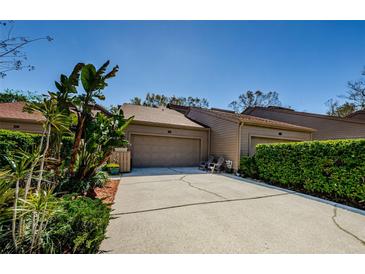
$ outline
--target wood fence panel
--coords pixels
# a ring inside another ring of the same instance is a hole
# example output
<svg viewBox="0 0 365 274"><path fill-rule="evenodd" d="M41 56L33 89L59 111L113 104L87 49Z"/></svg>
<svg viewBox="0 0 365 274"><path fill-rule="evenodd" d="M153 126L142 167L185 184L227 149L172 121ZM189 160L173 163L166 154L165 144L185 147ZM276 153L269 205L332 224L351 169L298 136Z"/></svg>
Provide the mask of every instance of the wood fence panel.
<svg viewBox="0 0 365 274"><path fill-rule="evenodd" d="M114 151L110 157L109 160L109 162L118 163L120 168L120 171L123 172L130 172L131 168L131 152L129 151Z"/></svg>

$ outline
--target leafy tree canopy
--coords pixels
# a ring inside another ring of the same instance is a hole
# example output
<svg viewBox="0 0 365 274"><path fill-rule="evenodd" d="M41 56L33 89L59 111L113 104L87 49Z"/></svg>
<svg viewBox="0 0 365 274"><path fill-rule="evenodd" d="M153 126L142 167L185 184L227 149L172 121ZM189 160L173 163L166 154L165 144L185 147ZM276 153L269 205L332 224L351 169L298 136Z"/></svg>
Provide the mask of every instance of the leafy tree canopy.
<svg viewBox="0 0 365 274"><path fill-rule="evenodd" d="M33 92L28 91L26 92L20 90L6 89L4 91L0 92L0 103L7 103L20 102L24 102L39 101L41 98L41 96Z"/></svg>
<svg viewBox="0 0 365 274"><path fill-rule="evenodd" d="M263 107L270 106L281 106L281 103L279 99L279 94L276 92L271 92L271 91L266 93L259 90L258 90L254 92L249 90L239 96L237 100L231 102L229 105L230 108L234 109L235 112L239 112L240 113L249 107L259 106Z"/></svg>
<svg viewBox="0 0 365 274"><path fill-rule="evenodd" d="M151 106L165 106L168 104L172 104L184 106L190 106L197 107L208 108L209 106L208 100L205 98L191 97L192 96L186 97L179 97L172 95L174 96L169 97L162 94L152 93L147 93L145 98L143 101L140 97L135 97L130 100L131 103L136 105Z"/></svg>

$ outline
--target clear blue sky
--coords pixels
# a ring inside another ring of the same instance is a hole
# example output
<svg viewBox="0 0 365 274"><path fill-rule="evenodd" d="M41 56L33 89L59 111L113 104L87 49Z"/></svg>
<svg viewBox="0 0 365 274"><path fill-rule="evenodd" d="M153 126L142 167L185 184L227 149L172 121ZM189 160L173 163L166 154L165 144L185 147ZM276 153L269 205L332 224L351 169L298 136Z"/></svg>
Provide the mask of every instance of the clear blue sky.
<svg viewBox="0 0 365 274"><path fill-rule="evenodd" d="M43 92L54 89L54 80L59 78L60 73L68 74L77 62L93 63L99 65L109 58L113 65L118 64L121 72L112 80L105 92L107 99L103 105L120 104L135 96L143 97L148 92L163 93L167 95L206 97L209 101L210 106L224 108L241 93L247 90L277 91L283 104L305 111L324 113L326 109L324 104L328 99L346 93L346 81L359 79L365 63L365 21L195 21L17 21L14 33L33 37L49 35L55 39L50 43L44 41L28 46L27 51L30 63L37 67L34 71L11 72L5 79L0 79L0 89L8 88Z"/></svg>

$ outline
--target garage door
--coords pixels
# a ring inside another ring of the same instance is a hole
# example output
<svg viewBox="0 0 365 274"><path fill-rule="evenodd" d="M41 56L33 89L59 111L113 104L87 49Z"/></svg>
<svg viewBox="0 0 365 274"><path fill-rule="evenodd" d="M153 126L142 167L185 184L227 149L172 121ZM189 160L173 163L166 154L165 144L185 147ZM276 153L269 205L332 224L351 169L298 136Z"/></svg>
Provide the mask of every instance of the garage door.
<svg viewBox="0 0 365 274"><path fill-rule="evenodd" d="M132 135L131 141L132 147L132 163L134 167L144 167L187 166L195 166L199 164L200 156L200 139L194 139L170 137L155 136L137 135Z"/></svg>
<svg viewBox="0 0 365 274"><path fill-rule="evenodd" d="M256 151L256 145L261 144L279 143L298 142L295 140L291 140L281 139L271 138L255 137L251 137L251 141L250 156L254 155Z"/></svg>

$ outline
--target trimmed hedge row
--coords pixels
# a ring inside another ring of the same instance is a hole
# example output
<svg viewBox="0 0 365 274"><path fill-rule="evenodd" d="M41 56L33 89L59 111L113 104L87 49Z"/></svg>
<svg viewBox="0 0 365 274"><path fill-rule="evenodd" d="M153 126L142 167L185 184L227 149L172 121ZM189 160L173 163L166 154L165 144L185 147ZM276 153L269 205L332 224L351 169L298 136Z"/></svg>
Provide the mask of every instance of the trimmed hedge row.
<svg viewBox="0 0 365 274"><path fill-rule="evenodd" d="M27 151L31 150L33 146L40 144L41 135L22 132L18 131L6 130L0 129L0 155L6 155L11 156L17 149L21 149ZM73 136L63 136L62 139L63 146L61 152L61 157L67 160L70 156L73 143ZM3 157L0 157L0 168L4 166L7 163Z"/></svg>
<svg viewBox="0 0 365 274"><path fill-rule="evenodd" d="M308 192L318 194L323 197L358 206L365 207L365 139L350 140L313 141L307 142L263 145L258 145L256 149L255 160L260 178L267 181L296 189L303 189Z"/></svg>
<svg viewBox="0 0 365 274"><path fill-rule="evenodd" d="M240 167L239 172L243 177L258 178L258 172L256 163L254 157L245 156L241 156L240 161Z"/></svg>

